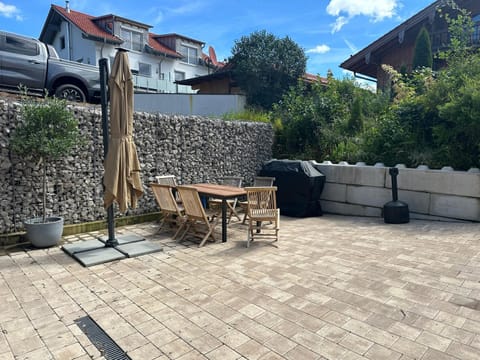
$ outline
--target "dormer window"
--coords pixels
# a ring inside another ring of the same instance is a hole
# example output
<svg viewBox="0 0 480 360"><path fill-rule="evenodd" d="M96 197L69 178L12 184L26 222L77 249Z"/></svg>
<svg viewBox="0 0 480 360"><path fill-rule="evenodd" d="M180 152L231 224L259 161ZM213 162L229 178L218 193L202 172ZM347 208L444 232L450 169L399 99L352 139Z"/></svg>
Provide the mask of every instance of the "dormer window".
<svg viewBox="0 0 480 360"><path fill-rule="evenodd" d="M135 51L142 51L143 48L142 33L128 28L122 27L121 30L121 37L123 41L125 42L121 45L127 49L129 49Z"/></svg>
<svg viewBox="0 0 480 360"><path fill-rule="evenodd" d="M182 61L188 63L188 64L197 65L198 63L198 50L195 48L183 45L181 45L179 50L180 53L183 57Z"/></svg>

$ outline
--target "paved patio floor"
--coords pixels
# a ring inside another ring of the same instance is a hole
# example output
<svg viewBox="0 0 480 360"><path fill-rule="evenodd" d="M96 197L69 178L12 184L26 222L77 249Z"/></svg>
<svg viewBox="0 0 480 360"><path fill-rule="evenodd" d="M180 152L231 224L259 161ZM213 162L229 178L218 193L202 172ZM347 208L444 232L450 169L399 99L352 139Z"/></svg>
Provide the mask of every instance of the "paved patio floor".
<svg viewBox="0 0 480 360"><path fill-rule="evenodd" d="M0 257L0 359L102 359L102 355L73 321L87 315L94 319L132 359L146 360L153 359L300 359L403 359L441 360L446 359L480 359L480 225L469 223L446 223L415 220L403 225L385 225L381 219L326 215L322 217L302 219L282 217L281 236L278 247L259 241L245 248L246 227L238 223L230 225L228 243L210 243L199 249L193 243L177 244L164 234L154 235L158 224L150 223L120 228L117 232L134 232L165 246L163 252L86 268L82 267L59 248L16 252ZM98 232L69 237L67 241L93 238Z"/></svg>

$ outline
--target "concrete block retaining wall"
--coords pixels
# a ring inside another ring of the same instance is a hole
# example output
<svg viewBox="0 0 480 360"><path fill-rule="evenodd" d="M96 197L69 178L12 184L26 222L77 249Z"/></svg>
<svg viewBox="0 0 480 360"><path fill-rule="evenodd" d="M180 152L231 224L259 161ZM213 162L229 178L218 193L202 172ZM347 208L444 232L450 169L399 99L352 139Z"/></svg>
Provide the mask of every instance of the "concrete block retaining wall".
<svg viewBox="0 0 480 360"><path fill-rule="evenodd" d="M440 220L450 221L455 220L480 221L480 171L476 169L471 169L467 172L448 169L436 170L426 169L422 167L415 169L399 166L399 174L397 178L399 200L406 202L409 207L411 218ZM312 161L313 165L326 176L326 183L321 198L321 204L324 212L350 215L381 217L383 205L392 200L391 177L387 167L377 166L334 164L327 162L319 163Z"/></svg>
<svg viewBox="0 0 480 360"><path fill-rule="evenodd" d="M134 137L142 168L141 172L145 193L139 202L137 209L128 211L130 216L159 211L147 184L153 182L156 175L172 174L177 176L179 183L216 182L226 175L242 176L249 184L264 162L270 159L273 139L273 130L270 124L235 121L225 121L196 116L187 116L152 114L136 112L134 116ZM85 143L77 148L74 153L48 169L48 191L47 204L48 214L64 216L66 225L105 219L106 215L103 205L103 143L100 106L70 106L78 120ZM12 154L9 147L9 139L19 121L20 104L9 99L0 99L0 194L0 235L23 230L22 220L41 214L41 199L42 189L40 167Z"/></svg>

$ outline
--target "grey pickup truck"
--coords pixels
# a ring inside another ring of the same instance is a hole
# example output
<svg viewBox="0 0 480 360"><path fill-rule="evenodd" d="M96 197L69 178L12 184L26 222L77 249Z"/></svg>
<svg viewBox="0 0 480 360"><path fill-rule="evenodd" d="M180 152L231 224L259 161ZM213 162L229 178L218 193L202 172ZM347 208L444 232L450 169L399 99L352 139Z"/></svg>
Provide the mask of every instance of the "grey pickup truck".
<svg viewBox="0 0 480 360"><path fill-rule="evenodd" d="M46 89L50 95L76 102L98 102L100 98L100 88L99 69L94 66L60 59L55 49L50 45L45 44L36 39L6 32L0 30L0 89L18 91L20 86L25 87L28 91L44 94Z"/></svg>

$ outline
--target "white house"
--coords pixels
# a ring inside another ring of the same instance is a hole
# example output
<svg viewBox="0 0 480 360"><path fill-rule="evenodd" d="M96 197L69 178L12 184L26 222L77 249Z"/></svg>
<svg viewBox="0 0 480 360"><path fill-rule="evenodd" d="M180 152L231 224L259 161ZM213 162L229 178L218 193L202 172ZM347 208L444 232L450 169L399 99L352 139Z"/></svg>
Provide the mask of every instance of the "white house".
<svg viewBox="0 0 480 360"><path fill-rule="evenodd" d="M202 50L205 44L201 41L177 34L169 34L159 35L149 32L152 26L111 14L96 17L70 9L68 0L65 7L52 5L40 35L40 40L55 47L60 57L66 59L94 65L98 65L99 59L106 58L110 60L110 69L118 47L127 48L129 52L130 67L134 76L135 91L170 93L190 93L195 92L190 86L173 84L176 81L206 75L213 71L214 66L211 60Z"/></svg>

